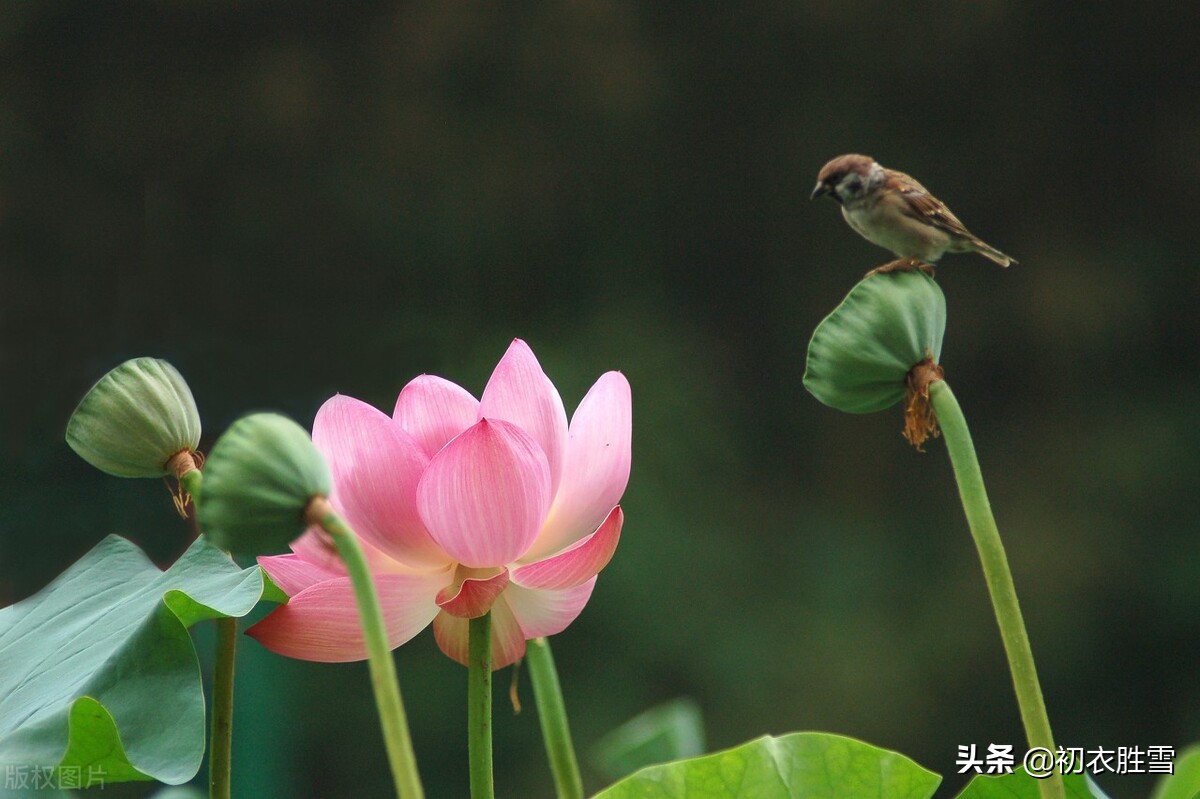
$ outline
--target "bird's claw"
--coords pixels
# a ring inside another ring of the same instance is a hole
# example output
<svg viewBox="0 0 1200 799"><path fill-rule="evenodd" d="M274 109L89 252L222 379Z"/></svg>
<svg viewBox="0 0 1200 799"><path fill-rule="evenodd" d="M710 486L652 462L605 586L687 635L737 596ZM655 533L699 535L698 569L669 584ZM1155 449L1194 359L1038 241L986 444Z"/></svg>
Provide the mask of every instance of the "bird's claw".
<svg viewBox="0 0 1200 799"><path fill-rule="evenodd" d="M935 267L931 264L925 263L915 258L902 258L884 264L873 269L866 273L864 279L875 275L896 272L910 272L918 269L932 278L936 278Z"/></svg>

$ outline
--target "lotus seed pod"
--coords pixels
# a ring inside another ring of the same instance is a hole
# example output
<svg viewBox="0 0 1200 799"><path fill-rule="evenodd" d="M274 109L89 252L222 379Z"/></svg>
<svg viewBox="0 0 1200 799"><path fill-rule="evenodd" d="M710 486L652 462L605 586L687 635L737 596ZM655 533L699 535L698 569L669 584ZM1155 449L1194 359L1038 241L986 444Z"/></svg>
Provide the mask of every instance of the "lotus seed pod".
<svg viewBox="0 0 1200 799"><path fill-rule="evenodd" d="M220 548L235 552L256 555L281 553L305 529L304 512L312 498L329 496L332 479L326 463L313 444L308 432L289 418L273 413L257 413L238 419L216 443L205 465L202 498L197 509L201 529Z"/></svg>
<svg viewBox="0 0 1200 799"><path fill-rule="evenodd" d="M178 371L164 360L143 357L127 361L104 375L84 396L68 422L66 440L73 450L89 463L107 473L122 477L160 477L169 474L168 463L171 458L182 451L194 451L199 442L201 429L199 416L191 391Z"/></svg>
<svg viewBox="0 0 1200 799"><path fill-rule="evenodd" d="M846 412L867 413L886 409L905 397L907 375L914 366L931 357L935 364L940 358L946 321L946 307L943 293L935 281L921 271L874 274L860 281L837 308L818 325L809 344L803 385L822 403Z"/></svg>

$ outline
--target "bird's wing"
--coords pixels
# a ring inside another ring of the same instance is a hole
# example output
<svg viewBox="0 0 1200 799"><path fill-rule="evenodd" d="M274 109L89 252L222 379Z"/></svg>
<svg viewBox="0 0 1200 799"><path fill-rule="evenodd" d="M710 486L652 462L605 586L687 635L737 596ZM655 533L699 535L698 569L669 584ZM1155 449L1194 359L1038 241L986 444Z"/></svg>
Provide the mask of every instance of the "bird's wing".
<svg viewBox="0 0 1200 799"><path fill-rule="evenodd" d="M903 208L912 217L943 230L953 236L974 240L976 237L968 231L960 220L952 213L948 207L929 192L917 181L905 173L887 169L887 185L897 191L905 201Z"/></svg>

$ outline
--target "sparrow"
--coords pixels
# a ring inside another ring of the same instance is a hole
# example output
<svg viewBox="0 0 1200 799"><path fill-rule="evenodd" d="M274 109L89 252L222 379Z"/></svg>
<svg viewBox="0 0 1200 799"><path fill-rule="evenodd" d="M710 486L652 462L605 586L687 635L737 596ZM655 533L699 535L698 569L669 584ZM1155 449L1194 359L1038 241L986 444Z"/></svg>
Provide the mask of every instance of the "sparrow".
<svg viewBox="0 0 1200 799"><path fill-rule="evenodd" d="M1016 261L972 234L948 208L913 178L901 172L883 167L870 156L846 153L830 161L820 170L811 198L828 195L841 205L843 215L849 226L872 243L890 250L902 260L908 260L912 266L935 263L945 252L976 252L1005 268Z"/></svg>

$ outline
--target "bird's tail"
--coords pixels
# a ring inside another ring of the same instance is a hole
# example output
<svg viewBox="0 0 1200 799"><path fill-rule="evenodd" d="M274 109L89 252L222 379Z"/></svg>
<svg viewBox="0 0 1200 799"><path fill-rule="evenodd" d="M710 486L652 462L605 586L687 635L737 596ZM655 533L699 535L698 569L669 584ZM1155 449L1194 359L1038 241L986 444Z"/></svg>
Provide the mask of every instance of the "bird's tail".
<svg viewBox="0 0 1200 799"><path fill-rule="evenodd" d="M975 251L992 261L1003 267L1007 267L1018 262L1006 254L978 239L974 239L973 243Z"/></svg>

